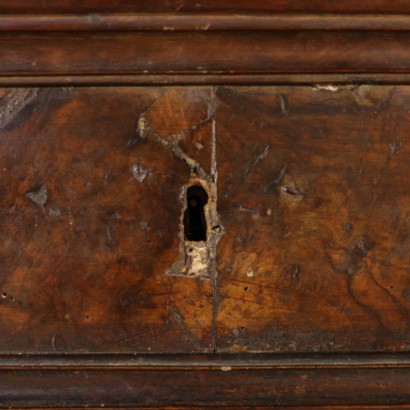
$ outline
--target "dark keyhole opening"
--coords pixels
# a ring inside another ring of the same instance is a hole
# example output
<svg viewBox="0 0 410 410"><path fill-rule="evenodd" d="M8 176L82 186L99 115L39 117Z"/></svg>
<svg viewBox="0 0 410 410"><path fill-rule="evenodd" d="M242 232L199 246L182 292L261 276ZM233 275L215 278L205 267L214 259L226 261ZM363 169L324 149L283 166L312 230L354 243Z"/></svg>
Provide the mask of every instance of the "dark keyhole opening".
<svg viewBox="0 0 410 410"><path fill-rule="evenodd" d="M208 194L200 185L195 185L187 188L187 207L184 214L184 231L185 239L191 241L206 241L207 237L207 228L204 207L208 201Z"/></svg>

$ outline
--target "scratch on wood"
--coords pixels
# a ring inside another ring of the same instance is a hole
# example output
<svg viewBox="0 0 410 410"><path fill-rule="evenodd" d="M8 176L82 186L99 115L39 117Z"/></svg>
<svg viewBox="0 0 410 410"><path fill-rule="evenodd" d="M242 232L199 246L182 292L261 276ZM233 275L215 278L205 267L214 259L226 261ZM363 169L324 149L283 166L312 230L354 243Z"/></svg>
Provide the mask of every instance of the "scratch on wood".
<svg viewBox="0 0 410 410"><path fill-rule="evenodd" d="M185 323L185 319L183 315L180 311L176 305L172 306L172 316L174 317L175 321L184 332L187 339L194 343L198 345L200 344L198 340L191 331L186 325Z"/></svg>
<svg viewBox="0 0 410 410"><path fill-rule="evenodd" d="M192 158L185 153L177 144L178 143L172 143L172 151L176 158L180 159L182 161L186 164L193 174L198 175L200 178L207 179L207 175L206 173L197 161Z"/></svg>
<svg viewBox="0 0 410 410"><path fill-rule="evenodd" d="M285 97L281 94L278 94L279 101L280 103L281 113L286 116L288 115L287 105Z"/></svg>
<svg viewBox="0 0 410 410"><path fill-rule="evenodd" d="M55 342L56 340L56 335L54 334L51 339L51 344L52 348L56 351L56 349L57 351Z"/></svg>
<svg viewBox="0 0 410 410"><path fill-rule="evenodd" d="M12 121L21 110L31 101L38 95L39 88L14 88L4 96L0 101L0 129L2 129L12 122Z"/></svg>
<svg viewBox="0 0 410 410"><path fill-rule="evenodd" d="M107 239L108 239L110 243L114 244L115 242L111 234L111 231L109 225L107 225L106 228L106 233Z"/></svg>
<svg viewBox="0 0 410 410"><path fill-rule="evenodd" d="M245 171L245 175L247 176L261 161L265 159L268 154L270 149L269 145L266 145L265 147L260 154L256 156L256 158L251 161L250 162Z"/></svg>
<svg viewBox="0 0 410 410"><path fill-rule="evenodd" d="M278 176L273 180L264 188L263 193L267 193L272 187L273 186L277 186L281 181L287 169L287 164L285 164L280 170Z"/></svg>

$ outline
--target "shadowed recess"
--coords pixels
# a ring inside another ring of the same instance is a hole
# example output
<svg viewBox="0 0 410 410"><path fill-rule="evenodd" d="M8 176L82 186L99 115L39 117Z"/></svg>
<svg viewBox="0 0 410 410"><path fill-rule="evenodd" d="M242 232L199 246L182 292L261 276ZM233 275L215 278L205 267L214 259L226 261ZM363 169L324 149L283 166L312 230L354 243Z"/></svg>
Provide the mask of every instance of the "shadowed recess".
<svg viewBox="0 0 410 410"><path fill-rule="evenodd" d="M204 211L204 207L208 201L208 195L204 189L200 185L195 185L187 188L187 207L184 216L184 232L186 240L193 241L206 241L207 237L206 233L207 229L206 221Z"/></svg>

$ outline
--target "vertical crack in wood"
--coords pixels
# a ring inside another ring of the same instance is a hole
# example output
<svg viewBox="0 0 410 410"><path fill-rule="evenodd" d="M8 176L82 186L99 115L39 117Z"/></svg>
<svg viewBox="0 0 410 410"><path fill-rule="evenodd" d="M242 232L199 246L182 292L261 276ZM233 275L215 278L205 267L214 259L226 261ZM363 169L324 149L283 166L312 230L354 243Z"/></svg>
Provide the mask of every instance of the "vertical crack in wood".
<svg viewBox="0 0 410 410"><path fill-rule="evenodd" d="M211 130L210 141L211 145L210 162L211 162L210 171L207 172L198 161L191 157L179 146L178 142L171 139L162 137L156 132L157 139L164 145L170 147L175 157L183 162L190 170L190 177L186 185L181 188L180 199L182 206L182 212L180 218L180 253L177 259L166 273L169 275L173 275L212 280L215 288L216 274L216 247L220 237L223 235L223 229L220 223L217 208L217 177L216 152L215 95L215 89L212 88L208 104L208 109L206 121L211 123ZM188 239L185 234L185 224L184 217L188 209L188 189L193 186L198 186L207 192L208 199L203 208L206 225L206 240L201 240L197 241ZM201 124L206 123L202 119Z"/></svg>
<svg viewBox="0 0 410 410"><path fill-rule="evenodd" d="M179 226L179 256L166 272L167 275L215 280L216 275L215 260L216 256L215 251L219 239L223 234L223 228L220 224L217 209L217 191L216 187L217 181L216 156L215 101L215 89L211 88L207 103L207 116L196 123L175 133L165 136L160 134L150 123L146 116L152 108L157 104L161 97L146 110L139 115L137 127L139 139L143 134L144 140L150 135L163 145L171 150L175 158L184 163L190 171L190 175L186 184L181 187L180 198L182 209ZM210 159L211 165L209 170L204 169L198 161L182 149L176 136L193 132L206 123L211 123L211 131L210 140L211 148ZM204 224L206 232L204 240L197 240L186 237L184 217L189 210L187 195L191 186L198 186L206 192L207 200L203 205ZM131 141L131 146L136 142Z"/></svg>
<svg viewBox="0 0 410 410"><path fill-rule="evenodd" d="M180 200L182 207L179 226L179 255L173 263L165 273L172 276L181 276L203 280L210 280L212 289L212 318L211 351L216 354L217 327L216 326L220 297L218 290L218 278L216 266L216 247L225 230L221 224L217 209L217 182L218 178L216 148L216 88L214 85L210 90L207 108L207 116L197 123L175 134L164 136L153 127L145 116L152 106L156 104L152 104L147 110L138 117L138 135L145 139L151 135L164 146L171 150L175 158L183 162L190 171L190 175L186 184L180 190ZM188 200L188 193L191 186L201 187L206 192L207 200L203 206L203 213L206 224L206 231L205 240L189 240L185 234L186 228L184 218L189 207ZM194 131L206 123L210 123L211 127L210 138L211 149L210 156L210 169L203 168L199 162L182 149L175 135L188 134Z"/></svg>
<svg viewBox="0 0 410 410"><path fill-rule="evenodd" d="M220 230L220 235L216 236L214 240L215 242L212 247L212 256L210 259L210 268L212 284L212 303L213 307L212 312L212 352L215 353L217 352L216 342L217 338L217 316L219 305L219 301L220 299L218 289L218 277L216 265L216 247L222 233ZM212 123L211 140L212 147L211 156L211 176L214 201L215 213L217 216L217 185L218 173L217 168L216 145L216 86L213 86L211 99L209 107L209 114Z"/></svg>

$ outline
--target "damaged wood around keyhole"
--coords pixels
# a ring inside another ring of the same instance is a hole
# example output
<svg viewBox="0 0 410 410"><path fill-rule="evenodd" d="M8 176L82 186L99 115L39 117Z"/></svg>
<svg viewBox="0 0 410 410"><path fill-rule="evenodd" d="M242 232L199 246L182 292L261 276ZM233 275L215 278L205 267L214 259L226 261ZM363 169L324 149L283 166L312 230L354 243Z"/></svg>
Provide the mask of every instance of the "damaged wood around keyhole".
<svg viewBox="0 0 410 410"><path fill-rule="evenodd" d="M197 242L207 240L207 225L204 208L208 201L208 194L202 186L197 185L189 186L186 192L186 208L183 219L185 240Z"/></svg>
<svg viewBox="0 0 410 410"><path fill-rule="evenodd" d="M180 231L179 236L180 240L179 251L179 256L172 265L166 272L166 274L190 277L211 278L215 276L215 255L217 243L223 234L223 228L220 224L218 215L216 209L216 192L214 184L204 180L191 179L190 183L183 187L182 186L180 199L183 205L183 209L180 216Z"/></svg>

